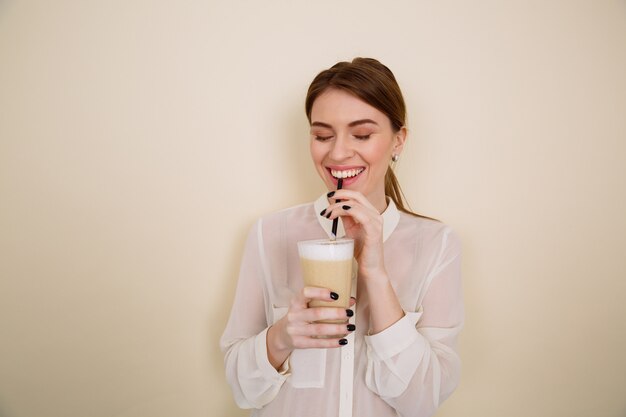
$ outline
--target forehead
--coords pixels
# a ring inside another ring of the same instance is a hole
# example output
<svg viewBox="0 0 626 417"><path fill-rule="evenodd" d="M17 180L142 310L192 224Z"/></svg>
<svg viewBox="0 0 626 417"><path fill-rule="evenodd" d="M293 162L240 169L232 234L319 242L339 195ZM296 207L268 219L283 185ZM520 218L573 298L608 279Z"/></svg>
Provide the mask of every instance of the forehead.
<svg viewBox="0 0 626 417"><path fill-rule="evenodd" d="M336 89L328 89L321 94L314 102L311 111L311 122L323 122L335 126L346 125L356 120L371 119L375 121L381 126L391 125L386 115L364 101L352 94L342 90Z"/></svg>

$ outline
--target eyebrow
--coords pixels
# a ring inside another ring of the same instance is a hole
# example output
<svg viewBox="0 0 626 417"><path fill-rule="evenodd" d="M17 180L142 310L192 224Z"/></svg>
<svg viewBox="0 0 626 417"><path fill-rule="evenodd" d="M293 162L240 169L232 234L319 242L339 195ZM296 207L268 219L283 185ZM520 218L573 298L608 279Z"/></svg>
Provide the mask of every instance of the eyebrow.
<svg viewBox="0 0 626 417"><path fill-rule="evenodd" d="M349 127L352 127L364 124L373 124L378 126L378 123L371 119L359 119L348 124ZM317 126L316 127L332 128L332 126L326 123L321 122L317 121L315 121L311 123L311 127Z"/></svg>

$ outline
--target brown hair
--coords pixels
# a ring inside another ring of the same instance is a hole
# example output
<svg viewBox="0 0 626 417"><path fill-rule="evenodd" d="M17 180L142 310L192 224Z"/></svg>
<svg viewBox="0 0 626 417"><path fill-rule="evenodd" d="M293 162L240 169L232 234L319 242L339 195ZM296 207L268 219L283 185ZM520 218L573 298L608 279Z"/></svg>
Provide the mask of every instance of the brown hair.
<svg viewBox="0 0 626 417"><path fill-rule="evenodd" d="M399 86L391 70L376 59L359 57L350 62L340 62L321 72L316 76L309 87L305 102L305 111L310 124L313 102L326 90L330 88L340 89L350 93L387 115L395 133L406 125L406 106ZM425 217L411 211L397 179L392 169L388 167L385 176L385 194L392 199L400 211L419 217Z"/></svg>

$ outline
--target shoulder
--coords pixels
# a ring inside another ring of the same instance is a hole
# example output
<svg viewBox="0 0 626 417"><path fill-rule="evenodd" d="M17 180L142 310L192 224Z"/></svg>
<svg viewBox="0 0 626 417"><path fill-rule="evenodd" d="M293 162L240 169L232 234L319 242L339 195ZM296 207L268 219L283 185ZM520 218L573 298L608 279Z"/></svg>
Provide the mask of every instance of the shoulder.
<svg viewBox="0 0 626 417"><path fill-rule="evenodd" d="M293 206L263 215L259 218L258 222L265 224L272 224L292 221L296 219L304 219L310 217L314 211L312 202Z"/></svg>
<svg viewBox="0 0 626 417"><path fill-rule="evenodd" d="M425 217L414 216L400 211L400 217L399 226L406 229L410 229L422 235L433 236L448 234L453 233L452 228L448 225L440 221Z"/></svg>
<svg viewBox="0 0 626 417"><path fill-rule="evenodd" d="M256 226L258 231L264 235L264 241L268 239L272 241L289 237L298 236L302 233L311 233L310 230L319 227L319 221L315 212L314 203L307 203L297 205L266 214L258 218Z"/></svg>
<svg viewBox="0 0 626 417"><path fill-rule="evenodd" d="M458 234L448 225L442 222L428 218L415 216L402 212L401 211L398 229L405 238L412 238L418 240L421 247L428 246L434 249L437 248L441 250L450 251L458 253L461 249L461 243Z"/></svg>

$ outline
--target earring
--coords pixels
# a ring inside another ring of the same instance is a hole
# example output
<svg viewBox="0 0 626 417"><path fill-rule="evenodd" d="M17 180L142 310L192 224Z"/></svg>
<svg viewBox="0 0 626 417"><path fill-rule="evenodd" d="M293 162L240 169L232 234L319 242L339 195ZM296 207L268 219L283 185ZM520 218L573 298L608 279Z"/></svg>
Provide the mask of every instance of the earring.
<svg viewBox="0 0 626 417"><path fill-rule="evenodd" d="M393 154L392 156L392 160L393 162L397 162L399 159L399 155L397 154Z"/></svg>

